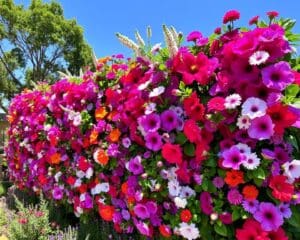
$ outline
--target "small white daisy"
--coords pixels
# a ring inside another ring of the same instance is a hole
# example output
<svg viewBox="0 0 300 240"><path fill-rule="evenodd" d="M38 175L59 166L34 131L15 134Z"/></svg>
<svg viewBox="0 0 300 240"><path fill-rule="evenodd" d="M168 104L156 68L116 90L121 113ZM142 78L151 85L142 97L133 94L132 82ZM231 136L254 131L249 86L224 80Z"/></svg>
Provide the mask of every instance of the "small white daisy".
<svg viewBox="0 0 300 240"><path fill-rule="evenodd" d="M249 97L243 104L242 107L242 115L245 115L252 119L263 116L266 114L267 105L266 102L258 98L253 97Z"/></svg>
<svg viewBox="0 0 300 240"><path fill-rule="evenodd" d="M255 169L259 166L260 162L260 160L257 155L256 153L252 153L247 155L246 156L246 161L245 161L241 164L247 169L251 170Z"/></svg>
<svg viewBox="0 0 300 240"><path fill-rule="evenodd" d="M268 52L264 51L257 51L251 55L249 59L249 64L252 65L259 65L266 62L270 56Z"/></svg>
<svg viewBox="0 0 300 240"><path fill-rule="evenodd" d="M226 109L234 109L241 104L241 96L238 94L232 94L230 95L225 98L225 102L224 105Z"/></svg>
<svg viewBox="0 0 300 240"><path fill-rule="evenodd" d="M196 239L200 237L200 234L198 229L195 225L194 223L189 224L184 222L183 222L179 224L179 232L183 238L190 240Z"/></svg>
<svg viewBox="0 0 300 240"><path fill-rule="evenodd" d="M247 155L251 154L251 148L246 144L243 143L239 143L235 146L240 150L241 153Z"/></svg>
<svg viewBox="0 0 300 240"><path fill-rule="evenodd" d="M159 94L160 96L163 92L164 94L165 88L166 87L160 86L156 88L155 88L150 92L149 96L150 98L159 96Z"/></svg>
<svg viewBox="0 0 300 240"><path fill-rule="evenodd" d="M250 124L250 119L249 117L245 115L246 116L240 116L237 121L237 125L239 129L248 129L250 127L251 123Z"/></svg>

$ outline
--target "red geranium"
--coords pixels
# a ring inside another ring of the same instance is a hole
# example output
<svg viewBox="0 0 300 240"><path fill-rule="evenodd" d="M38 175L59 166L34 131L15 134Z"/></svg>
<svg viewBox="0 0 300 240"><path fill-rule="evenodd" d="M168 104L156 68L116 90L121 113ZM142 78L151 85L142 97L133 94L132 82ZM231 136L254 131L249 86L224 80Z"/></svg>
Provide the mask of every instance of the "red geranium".
<svg viewBox="0 0 300 240"><path fill-rule="evenodd" d="M204 106L200 103L200 101L195 92L193 92L190 96L184 99L183 103L184 109L187 115L192 119L196 121L200 121L203 120L205 110Z"/></svg>
<svg viewBox="0 0 300 240"><path fill-rule="evenodd" d="M197 143L201 141L201 134L200 129L196 122L192 119L188 119L184 124L184 128L183 130L185 135L189 141L193 143Z"/></svg>
<svg viewBox="0 0 300 240"><path fill-rule="evenodd" d="M229 10L231 11L226 12L223 18L223 23L225 24L231 21L234 21L239 19L240 17L240 13L238 11L234 10Z"/></svg>
<svg viewBox="0 0 300 240"><path fill-rule="evenodd" d="M98 211L103 220L108 221L112 221L113 217L113 215L115 211L114 207L109 205L104 205L100 204L98 207Z"/></svg>
<svg viewBox="0 0 300 240"><path fill-rule="evenodd" d="M260 223L259 223L253 219L247 219L244 224L242 229L237 229L236 234L236 236L237 240L252 240L256 239L265 240L270 240L269 236L268 238L268 233L262 230Z"/></svg>
<svg viewBox="0 0 300 240"><path fill-rule="evenodd" d="M169 143L167 143L163 145L162 150L162 155L165 160L170 163L172 163L181 164L182 160L182 152L180 146L180 145L173 144Z"/></svg>
<svg viewBox="0 0 300 240"><path fill-rule="evenodd" d="M183 210L182 210L180 214L180 218L182 222L188 222L192 219L192 215L190 211L191 210L185 209Z"/></svg>
<svg viewBox="0 0 300 240"><path fill-rule="evenodd" d="M281 135L284 133L284 129L291 126L292 125L296 122L297 118L297 117L294 113L290 111L287 105L284 105L280 103L278 103L268 108L267 112L270 116L272 120L272 121L275 125L274 130L277 134Z"/></svg>
<svg viewBox="0 0 300 240"><path fill-rule="evenodd" d="M279 176L273 176L271 179L269 186L273 191L272 190L272 195L277 199L281 201L290 201L294 192L294 187L293 185L286 182L287 178L288 177L281 175L277 175Z"/></svg>

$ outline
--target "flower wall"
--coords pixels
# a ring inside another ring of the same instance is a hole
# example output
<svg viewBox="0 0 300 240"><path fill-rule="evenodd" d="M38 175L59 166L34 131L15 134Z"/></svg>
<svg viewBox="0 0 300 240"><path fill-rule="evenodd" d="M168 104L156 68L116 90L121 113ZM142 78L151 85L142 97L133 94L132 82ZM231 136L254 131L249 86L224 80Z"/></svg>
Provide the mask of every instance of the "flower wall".
<svg viewBox="0 0 300 240"><path fill-rule="evenodd" d="M296 239L299 234L299 215L300 192L299 188L300 166L299 154L300 138L299 130L300 124L299 88L300 83L299 62L292 44L299 37L291 32L294 22L286 19L277 19L277 12L268 12L269 23L262 22L256 17L250 20L251 29L234 27L234 21L240 18L238 11L230 11L225 14L222 28L217 28L211 38L205 38L198 30L187 35L187 44L183 47L182 36L172 28L164 27L167 48L147 46L138 35L139 45L122 35L118 36L124 44L134 49L138 57L126 60L120 55L98 59L95 72L87 71L82 77L67 77L50 86L42 83L34 90L27 90L14 98L11 104L8 118L10 122L9 141L6 150L11 180L20 188L44 193L46 197L59 203L72 205L75 216L86 216L95 210L103 220L112 222L116 231L127 233L136 232L143 236L155 239L250 239Z"/></svg>

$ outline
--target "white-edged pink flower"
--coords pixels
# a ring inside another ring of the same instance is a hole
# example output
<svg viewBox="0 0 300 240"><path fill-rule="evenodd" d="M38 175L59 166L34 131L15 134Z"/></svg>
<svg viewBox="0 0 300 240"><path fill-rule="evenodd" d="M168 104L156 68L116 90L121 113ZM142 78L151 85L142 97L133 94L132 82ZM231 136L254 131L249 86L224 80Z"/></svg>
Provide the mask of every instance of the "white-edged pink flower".
<svg viewBox="0 0 300 240"><path fill-rule="evenodd" d="M196 239L200 237L200 234L198 229L195 225L194 223L190 223L190 224L183 222L179 224L179 228L178 228L180 235L186 239L191 240Z"/></svg>
<svg viewBox="0 0 300 240"><path fill-rule="evenodd" d="M250 118L247 116L245 115L243 116L244 115L240 116L237 120L237 125L239 129L245 129L245 130L249 128L251 124L250 122Z"/></svg>
<svg viewBox="0 0 300 240"><path fill-rule="evenodd" d="M266 62L270 56L268 52L264 51L257 51L253 53L249 58L249 64L252 65L259 65Z"/></svg>
<svg viewBox="0 0 300 240"><path fill-rule="evenodd" d="M235 93L230 95L225 98L225 102L224 105L226 109L234 109L241 104L241 97L240 95Z"/></svg>
<svg viewBox="0 0 300 240"><path fill-rule="evenodd" d="M267 106L266 102L258 98L254 97L250 97L243 103L242 108L242 115L247 116L251 119L264 116L266 113Z"/></svg>
<svg viewBox="0 0 300 240"><path fill-rule="evenodd" d="M165 88L166 87L160 86L156 88L155 88L150 92L149 96L150 98L159 96L159 94L160 96L163 92L164 94Z"/></svg>
<svg viewBox="0 0 300 240"><path fill-rule="evenodd" d="M284 170L284 175L288 177L289 182L294 182L295 180L296 179L300 177L300 160L292 160L294 161L284 163L282 166L282 167Z"/></svg>
<svg viewBox="0 0 300 240"><path fill-rule="evenodd" d="M257 168L260 164L260 159L257 155L256 153L253 153L246 155L246 161L245 161L241 164L247 169L252 170Z"/></svg>

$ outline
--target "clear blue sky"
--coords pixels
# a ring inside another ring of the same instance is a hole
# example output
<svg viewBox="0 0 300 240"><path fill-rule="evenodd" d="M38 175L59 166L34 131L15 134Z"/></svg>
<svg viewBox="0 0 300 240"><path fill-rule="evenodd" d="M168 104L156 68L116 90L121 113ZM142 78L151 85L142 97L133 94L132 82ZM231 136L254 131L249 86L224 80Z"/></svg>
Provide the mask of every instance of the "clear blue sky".
<svg viewBox="0 0 300 240"><path fill-rule="evenodd" d="M296 19L298 23L295 28L296 32L300 33L300 4L299 0L227 0L187 0L183 1L177 0L155 0L149 1L135 0L57 0L62 4L66 18L74 18L84 29L84 35L88 42L94 49L98 57L119 53L130 54L128 50L119 43L115 36L116 31L131 37L135 36L133 32L137 29L145 35L146 26L150 25L153 30L153 39L152 43L163 42L161 24L173 25L178 31L182 31L185 35L194 30L199 30L205 35L211 34L215 27L220 26L222 22L222 17L227 10L235 9L241 12L241 19L237 22L241 26L247 24L249 19L256 15L266 18L265 13L271 10L275 10L279 12L281 16ZM17 3L28 4L29 0L16 0Z"/></svg>

